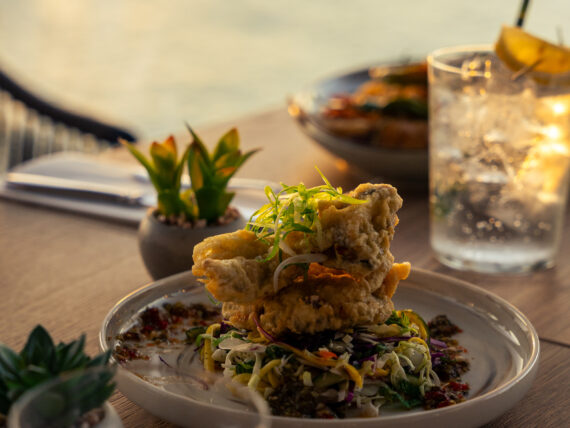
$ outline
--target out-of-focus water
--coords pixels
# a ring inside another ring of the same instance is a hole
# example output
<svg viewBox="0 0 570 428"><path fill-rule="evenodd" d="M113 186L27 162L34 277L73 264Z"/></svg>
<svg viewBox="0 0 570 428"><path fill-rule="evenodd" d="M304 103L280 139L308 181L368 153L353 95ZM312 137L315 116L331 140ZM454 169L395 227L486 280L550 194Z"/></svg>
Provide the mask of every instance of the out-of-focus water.
<svg viewBox="0 0 570 428"><path fill-rule="evenodd" d="M15 77L41 94L70 107L132 127L144 138L160 138L172 132L181 132L184 121L199 125L239 116L271 106L283 105L287 95L311 81L340 71L396 58L423 56L437 47L470 43L490 43L497 37L501 23L514 23L520 0L484 0L459 2L455 0L410 1L336 0L225 0L119 0L1 0L0 5L0 65ZM554 41L557 25L567 25L562 31L570 41L570 2L566 0L545 0L531 4L525 27Z"/></svg>

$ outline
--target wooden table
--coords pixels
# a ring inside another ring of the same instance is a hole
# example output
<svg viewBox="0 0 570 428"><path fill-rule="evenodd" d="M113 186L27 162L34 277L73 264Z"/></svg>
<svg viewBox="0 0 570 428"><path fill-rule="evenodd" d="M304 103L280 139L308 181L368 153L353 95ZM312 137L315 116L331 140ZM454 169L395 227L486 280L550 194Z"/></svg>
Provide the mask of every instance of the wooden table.
<svg viewBox="0 0 570 428"><path fill-rule="evenodd" d="M98 352L98 334L103 318L112 306L123 296L150 281L138 253L135 228L120 224L70 213L0 200L0 311L2 318L0 337L3 342L17 349L21 348L29 331L38 323L42 323L57 341L70 341L84 331L87 335L87 351L92 355ZM493 276L455 271L438 264L430 249L428 239L428 204L426 191L403 192L404 206L399 213L400 221L393 244L394 255L398 261L408 260L415 266L467 280L503 297L523 311L535 326L541 339L540 369L533 387L521 402L489 426L494 427L546 426L559 427L570 423L570 284L570 222L567 215L561 249L556 268L526 276ZM295 183L302 180L308 185L317 185L321 180L313 168L317 164L333 184L349 189L371 177L349 170L345 164L305 138L282 108L199 131L206 141L214 141L231 126L238 125L244 148L260 147L264 149L246 164L239 175ZM118 392L110 400L118 410L126 427L170 426L132 403ZM121 152L113 157L130 159Z"/></svg>

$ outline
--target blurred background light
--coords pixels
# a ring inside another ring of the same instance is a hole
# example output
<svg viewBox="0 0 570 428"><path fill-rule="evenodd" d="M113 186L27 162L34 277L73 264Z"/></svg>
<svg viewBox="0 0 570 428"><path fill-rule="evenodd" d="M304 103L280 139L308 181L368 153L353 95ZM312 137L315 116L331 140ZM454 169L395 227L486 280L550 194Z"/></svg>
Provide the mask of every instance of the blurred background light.
<svg viewBox="0 0 570 428"><path fill-rule="evenodd" d="M409 1L331 0L240 0L232 1L210 0L80 0L19 0L0 2L0 68L32 90L67 107L135 129L142 138L160 138L169 133L183 132L185 121L199 126L244 115L270 107L283 106L286 95L321 77L387 60L422 57L435 48L468 43L490 43L495 40L503 23L514 24L520 0L485 0L459 2L455 0ZM566 0L545 0L531 4L524 28L551 40L556 40L558 27L570 14L570 2Z"/></svg>

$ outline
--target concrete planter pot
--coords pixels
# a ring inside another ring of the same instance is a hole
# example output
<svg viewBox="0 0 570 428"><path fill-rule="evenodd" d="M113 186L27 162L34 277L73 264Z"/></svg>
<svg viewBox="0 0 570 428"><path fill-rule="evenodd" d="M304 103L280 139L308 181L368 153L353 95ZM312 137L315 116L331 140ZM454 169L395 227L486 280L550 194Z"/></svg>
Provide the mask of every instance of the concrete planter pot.
<svg viewBox="0 0 570 428"><path fill-rule="evenodd" d="M7 428L14 428L48 426L56 426L57 422L52 419L48 420L44 420L41 414L37 409L38 405L37 398L33 395L28 394L28 397L33 397L32 399L28 399L24 405L16 404L11 410L8 416L7 423ZM107 401L100 408L91 411L96 412L103 411L102 418L97 422L91 422L88 416L83 422L91 428L123 428L124 426L120 417L114 407ZM43 401L49 402L49 398L42 398ZM29 405L33 401L35 401L33 405Z"/></svg>
<svg viewBox="0 0 570 428"><path fill-rule="evenodd" d="M105 402L103 406L103 410L105 411L105 416L103 420L97 424L94 428L124 428L120 417L115 409L109 402Z"/></svg>
<svg viewBox="0 0 570 428"><path fill-rule="evenodd" d="M194 228L185 228L175 225L168 225L158 220L155 209L150 209L145 217L141 222L138 231L138 239L140 252L145 265L153 279L158 279L191 269L193 264L192 255L194 246L209 236L231 232L245 227L246 219L240 214L236 220L224 225L212 225Z"/></svg>

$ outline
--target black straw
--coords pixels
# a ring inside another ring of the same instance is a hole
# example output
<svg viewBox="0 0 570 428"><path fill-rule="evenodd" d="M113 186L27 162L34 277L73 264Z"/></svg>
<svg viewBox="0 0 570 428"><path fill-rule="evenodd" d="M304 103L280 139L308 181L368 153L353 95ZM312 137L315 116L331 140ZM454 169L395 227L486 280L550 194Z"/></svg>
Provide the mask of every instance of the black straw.
<svg viewBox="0 0 570 428"><path fill-rule="evenodd" d="M520 28L524 25L523 24L525 16L530 0L523 0L522 3L520 12L516 22L516 26Z"/></svg>

